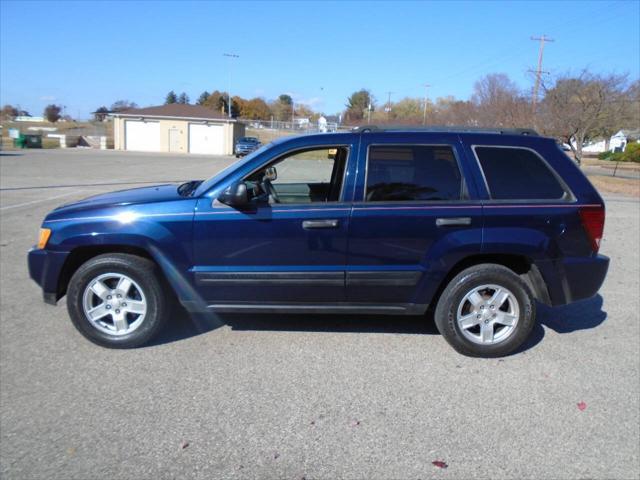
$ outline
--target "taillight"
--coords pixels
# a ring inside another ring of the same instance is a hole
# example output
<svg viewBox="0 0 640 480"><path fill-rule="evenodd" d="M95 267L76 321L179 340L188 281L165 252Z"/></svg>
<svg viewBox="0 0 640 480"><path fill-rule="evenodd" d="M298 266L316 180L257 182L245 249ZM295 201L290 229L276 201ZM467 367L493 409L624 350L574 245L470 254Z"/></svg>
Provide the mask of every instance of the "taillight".
<svg viewBox="0 0 640 480"><path fill-rule="evenodd" d="M605 217L605 212L604 205L589 207L580 207L579 212L583 226L591 244L591 247L594 253L598 252L601 242L603 234Z"/></svg>

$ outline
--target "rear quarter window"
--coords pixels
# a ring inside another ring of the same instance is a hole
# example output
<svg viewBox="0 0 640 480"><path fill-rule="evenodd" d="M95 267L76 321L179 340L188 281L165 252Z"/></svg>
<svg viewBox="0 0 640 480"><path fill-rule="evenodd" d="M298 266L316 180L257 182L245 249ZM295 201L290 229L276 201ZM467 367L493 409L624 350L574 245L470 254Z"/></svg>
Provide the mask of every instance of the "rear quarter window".
<svg viewBox="0 0 640 480"><path fill-rule="evenodd" d="M476 146L474 150L484 174L491 198L501 200L559 200L567 197L568 193L555 174L541 157L532 151L524 148L492 147Z"/></svg>

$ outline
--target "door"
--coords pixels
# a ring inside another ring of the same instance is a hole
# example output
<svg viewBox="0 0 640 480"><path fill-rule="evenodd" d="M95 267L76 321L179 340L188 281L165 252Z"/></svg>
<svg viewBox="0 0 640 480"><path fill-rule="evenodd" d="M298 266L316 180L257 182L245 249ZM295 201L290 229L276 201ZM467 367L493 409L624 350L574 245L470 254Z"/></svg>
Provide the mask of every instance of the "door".
<svg viewBox="0 0 640 480"><path fill-rule="evenodd" d="M203 299L210 304L297 305L345 302L345 267L350 208L342 188L353 150L352 145L331 145L290 151L265 160L239 180L246 184L249 194L249 204L243 208L234 208L204 197L195 218L194 237L194 255L196 264L193 270L195 284Z"/></svg>
<svg viewBox="0 0 640 480"><path fill-rule="evenodd" d="M202 154L222 155L224 152L224 125L189 124L189 153Z"/></svg>
<svg viewBox="0 0 640 480"><path fill-rule="evenodd" d="M181 147L180 142L182 134L182 131L177 128L171 128L168 130L169 148L169 152L181 152Z"/></svg>
<svg viewBox="0 0 640 480"><path fill-rule="evenodd" d="M125 125L125 146L126 150L156 152L160 151L160 126L159 122L142 121L126 120Z"/></svg>
<svg viewBox="0 0 640 480"><path fill-rule="evenodd" d="M353 212L350 225L346 280L347 301L354 302L400 304L412 304L421 312L436 286L433 281L442 277L453 262L475 248L479 254L482 240L482 208L479 202L470 199L470 194L475 194L475 186L464 181L466 171L457 135L449 134L388 132L383 134L373 133L364 135L360 150L358 176Z"/></svg>

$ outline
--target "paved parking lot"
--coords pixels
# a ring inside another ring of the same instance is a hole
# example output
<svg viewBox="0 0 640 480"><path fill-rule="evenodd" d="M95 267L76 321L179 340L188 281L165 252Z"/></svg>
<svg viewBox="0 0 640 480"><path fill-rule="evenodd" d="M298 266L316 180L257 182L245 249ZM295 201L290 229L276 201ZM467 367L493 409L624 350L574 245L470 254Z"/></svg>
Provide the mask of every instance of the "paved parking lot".
<svg viewBox="0 0 640 480"><path fill-rule="evenodd" d="M638 478L640 474L640 259L638 251L640 205L636 199L607 198L608 215L602 252L612 257L611 270L599 297L560 309L540 308L540 323L524 350L503 359L471 359L459 355L446 344L429 321L420 318L321 316L224 316L224 327L200 333L185 315L174 317L171 328L153 346L127 351L105 350L86 341L70 324L63 301L55 308L42 303L39 288L27 277L26 251L35 241L42 218L51 208L92 194L135 186L137 182L177 181L208 176L235 159L90 151L40 151L0 153L0 472L2 478L309 478ZM431 464L437 459L449 465L445 470Z"/></svg>

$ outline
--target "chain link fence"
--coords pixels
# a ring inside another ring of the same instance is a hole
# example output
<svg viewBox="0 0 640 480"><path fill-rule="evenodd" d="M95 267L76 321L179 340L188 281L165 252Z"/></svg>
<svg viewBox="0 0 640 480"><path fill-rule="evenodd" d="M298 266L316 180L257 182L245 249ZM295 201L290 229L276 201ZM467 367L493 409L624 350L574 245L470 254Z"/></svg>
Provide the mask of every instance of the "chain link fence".
<svg viewBox="0 0 640 480"><path fill-rule="evenodd" d="M348 129L350 127L341 127L335 122L312 122L306 118L302 118L291 121L263 120L241 120L246 126L246 135L256 137L263 143L267 143L284 136L302 135L311 134L336 132L340 130Z"/></svg>

